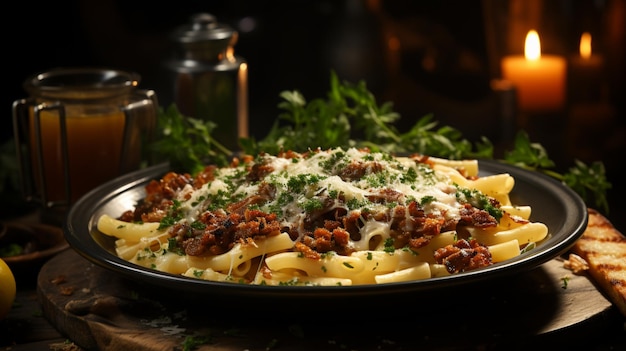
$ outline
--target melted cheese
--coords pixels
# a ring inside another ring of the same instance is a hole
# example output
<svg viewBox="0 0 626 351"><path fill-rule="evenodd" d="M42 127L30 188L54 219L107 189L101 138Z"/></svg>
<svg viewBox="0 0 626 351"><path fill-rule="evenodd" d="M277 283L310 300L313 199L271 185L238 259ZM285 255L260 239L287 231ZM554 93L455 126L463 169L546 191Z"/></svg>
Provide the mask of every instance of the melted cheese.
<svg viewBox="0 0 626 351"><path fill-rule="evenodd" d="M408 158L395 158L383 153L372 153L353 148L346 150L340 148L316 152L290 159L268 155L260 156L256 161L272 169L262 180L252 182L246 178L250 164L243 164L235 168L225 168L217 170L216 179L193 192L188 188L182 189L178 197L184 215L183 221L193 221L213 203L232 203L258 193L260 185L265 182L276 188L275 197L266 203L260 205L260 210L276 213L283 225L300 230L307 214L322 205L324 201L327 206L329 197L335 199L335 206L340 206L352 211L386 212L394 205L405 205L412 201L418 201L427 198L421 206L427 215L452 220L458 219L461 206L456 197L456 189L451 179L446 172L437 172L427 165ZM361 228L361 239L350 244L358 250L367 250L373 237L380 236L382 242L388 235L389 224L372 221ZM384 191L400 194L395 202L381 201L371 202L370 198L384 195ZM362 177L341 177L342 172L351 164L363 173ZM340 195L342 201L337 200Z"/></svg>

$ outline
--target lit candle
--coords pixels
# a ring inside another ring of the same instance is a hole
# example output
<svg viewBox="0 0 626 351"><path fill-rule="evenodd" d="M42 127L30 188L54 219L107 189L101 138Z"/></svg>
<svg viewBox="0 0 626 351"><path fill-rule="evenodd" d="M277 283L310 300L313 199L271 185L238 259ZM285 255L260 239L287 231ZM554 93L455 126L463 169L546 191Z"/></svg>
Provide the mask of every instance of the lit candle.
<svg viewBox="0 0 626 351"><path fill-rule="evenodd" d="M515 85L517 92L518 104L521 110L533 112L552 111L562 108L565 98L566 67L567 63L563 57L552 55L542 55L540 45L539 37L536 31L531 30L527 35L525 43L525 56L507 56L502 59L501 66L503 78L510 81Z"/></svg>
<svg viewBox="0 0 626 351"><path fill-rule="evenodd" d="M249 136L248 115L248 68L246 62L240 64L238 75L237 100L238 138L246 138Z"/></svg>
<svg viewBox="0 0 626 351"><path fill-rule="evenodd" d="M586 32L581 35L579 49L579 55L570 58L569 92L570 100L577 102L584 101L590 101L599 100L602 92L603 76L603 56L592 53L592 38L590 33Z"/></svg>

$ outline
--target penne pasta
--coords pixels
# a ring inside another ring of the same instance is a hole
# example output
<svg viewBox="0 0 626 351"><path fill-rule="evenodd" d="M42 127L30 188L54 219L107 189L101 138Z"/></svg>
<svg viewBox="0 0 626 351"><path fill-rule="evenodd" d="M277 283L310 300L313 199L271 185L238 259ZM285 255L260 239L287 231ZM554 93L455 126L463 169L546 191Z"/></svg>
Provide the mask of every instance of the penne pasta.
<svg viewBox="0 0 626 351"><path fill-rule="evenodd" d="M414 280L418 280L430 278L431 274L430 267L428 263L423 262L415 266L394 272L378 275L375 278L376 283L378 284L409 281Z"/></svg>
<svg viewBox="0 0 626 351"><path fill-rule="evenodd" d="M97 223L98 230L105 234L126 240L128 242L139 242L142 238L155 236L163 232L158 229L160 225L159 223L132 223L126 222L113 218L105 213L104 215L100 216Z"/></svg>
<svg viewBox="0 0 626 351"><path fill-rule="evenodd" d="M472 228L470 232L473 238L485 245L493 245L502 243L513 240L517 240L521 246L533 242L538 242L544 239L548 233L548 228L542 223L529 223L504 230Z"/></svg>
<svg viewBox="0 0 626 351"><path fill-rule="evenodd" d="M509 206L511 205L504 206L504 205L500 208L510 216L516 216L527 220L530 219L531 211L531 207L529 206Z"/></svg>
<svg viewBox="0 0 626 351"><path fill-rule="evenodd" d="M489 246L489 249L491 253L493 262L495 263L504 261L520 255L520 247L519 243L517 239L512 239L514 240L507 241Z"/></svg>
<svg viewBox="0 0 626 351"><path fill-rule="evenodd" d="M288 152L278 155L260 155L223 168L209 167L196 176L169 173L146 187L147 197L162 200L130 210L118 218L106 213L97 219L97 230L114 238L116 254L123 259L144 267L196 279L244 284L301 286L320 285L338 286L393 283L447 276L505 261L518 256L529 243L539 243L550 234L544 223L530 221L531 207L526 204L511 204L510 195L516 179L505 173L480 177L477 160L448 160L418 155L403 157L365 150L338 149L314 150L304 154ZM127 218L144 218L144 223L132 222ZM472 260L458 259L472 256Z"/></svg>

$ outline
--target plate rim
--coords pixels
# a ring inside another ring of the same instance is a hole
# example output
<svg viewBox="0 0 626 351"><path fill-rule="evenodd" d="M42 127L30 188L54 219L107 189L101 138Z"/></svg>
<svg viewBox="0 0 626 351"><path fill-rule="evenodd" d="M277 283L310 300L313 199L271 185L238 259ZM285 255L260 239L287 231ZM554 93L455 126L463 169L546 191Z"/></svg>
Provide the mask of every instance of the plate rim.
<svg viewBox="0 0 626 351"><path fill-rule="evenodd" d="M95 227L97 210L122 193L143 186L153 179L157 179L170 170L169 163L164 163L149 167L120 176L95 188L80 198L69 210L64 226L64 235L71 248L89 261L99 266L117 273L124 277L165 288L193 293L241 296L253 296L257 298L326 298L351 297L400 293L420 292L472 283L530 270L566 252L585 231L588 221L587 206L580 196L563 183L542 173L525 169L496 160L488 159L478 159L480 175L499 173L509 173L514 177L516 187L519 182L536 183L552 194L557 194L565 210L563 224L568 224L568 218L573 218L572 214L581 218L569 224L568 233L551 236L545 240L545 245L540 245L527 254L483 268L453 275L406 282L344 286L266 286L209 281L176 275L139 266L124 260L100 245L91 234ZM512 196L517 192L514 186Z"/></svg>

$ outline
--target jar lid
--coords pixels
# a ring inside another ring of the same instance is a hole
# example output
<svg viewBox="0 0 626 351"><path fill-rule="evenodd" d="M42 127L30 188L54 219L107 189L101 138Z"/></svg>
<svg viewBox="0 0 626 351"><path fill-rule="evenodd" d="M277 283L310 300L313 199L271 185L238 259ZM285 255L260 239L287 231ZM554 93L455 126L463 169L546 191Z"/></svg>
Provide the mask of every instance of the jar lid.
<svg viewBox="0 0 626 351"><path fill-rule="evenodd" d="M172 38L176 41L182 43L195 43L205 41L220 41L222 40L227 42L237 33L230 26L219 23L218 22L215 16L207 13L201 13L192 16L189 24L182 26L172 33Z"/></svg>
<svg viewBox="0 0 626 351"><path fill-rule="evenodd" d="M67 98L69 93L78 98L100 98L108 96L122 95L126 94L132 89L136 88L140 81L140 77L137 73L103 68L93 68L71 67L69 68L56 68L49 71L36 74L26 79L23 84L24 89L30 94L34 96L43 96L51 98Z"/></svg>

